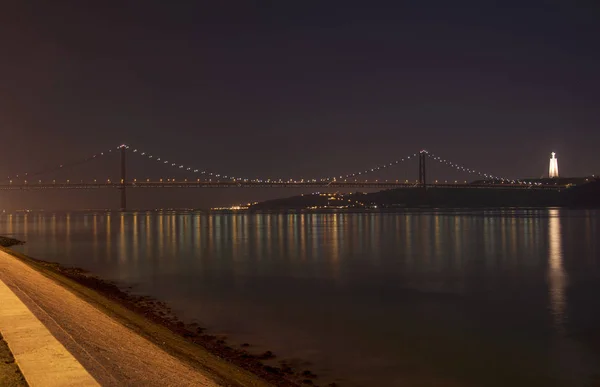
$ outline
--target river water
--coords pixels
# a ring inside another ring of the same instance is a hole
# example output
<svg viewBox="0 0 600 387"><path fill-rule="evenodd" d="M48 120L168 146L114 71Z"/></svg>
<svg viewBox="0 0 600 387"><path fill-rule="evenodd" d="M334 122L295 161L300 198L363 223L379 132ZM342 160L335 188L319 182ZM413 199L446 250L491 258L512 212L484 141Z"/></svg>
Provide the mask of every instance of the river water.
<svg viewBox="0 0 600 387"><path fill-rule="evenodd" d="M250 342L256 350L270 349L282 359L294 359L321 376L316 381L336 381L343 386L515 386L585 386L600 382L600 211L544 209L536 210L492 210L420 211L399 213L211 215L191 213L49 213L0 215L0 235L10 235L28 242L18 249L33 257L83 268L166 302L186 321L198 321L212 332L227 334L234 343Z"/></svg>

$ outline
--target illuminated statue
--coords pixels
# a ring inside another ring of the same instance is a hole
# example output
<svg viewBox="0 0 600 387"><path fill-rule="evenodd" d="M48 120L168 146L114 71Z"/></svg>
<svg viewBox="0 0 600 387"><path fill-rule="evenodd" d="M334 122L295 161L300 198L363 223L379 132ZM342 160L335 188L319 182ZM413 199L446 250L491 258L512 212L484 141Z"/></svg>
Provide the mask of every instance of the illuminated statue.
<svg viewBox="0 0 600 387"><path fill-rule="evenodd" d="M558 161L556 157L555 158L556 153L552 151L551 156L552 156L550 160L549 171L549 177L552 178L559 178Z"/></svg>

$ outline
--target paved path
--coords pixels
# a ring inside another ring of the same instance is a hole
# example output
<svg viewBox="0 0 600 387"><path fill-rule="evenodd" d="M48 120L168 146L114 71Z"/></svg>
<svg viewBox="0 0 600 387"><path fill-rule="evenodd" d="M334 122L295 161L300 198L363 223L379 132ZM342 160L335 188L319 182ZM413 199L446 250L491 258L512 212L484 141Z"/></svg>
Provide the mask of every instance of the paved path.
<svg viewBox="0 0 600 387"><path fill-rule="evenodd" d="M170 355L154 344L119 323L53 281L7 253L0 250L0 328L26 378L32 387L49 385L30 378L35 374L36 368L44 366L41 362L35 363L36 356L48 356L65 369L73 382L54 385L93 385L97 382L104 386L217 386L213 380ZM26 332L13 328L14 324L22 325ZM23 309L31 312L29 317ZM23 319L18 322L14 319Z"/></svg>
<svg viewBox="0 0 600 387"><path fill-rule="evenodd" d="M96 386L99 385L83 367L48 330L4 283L0 280L0 329L22 373L30 386Z"/></svg>

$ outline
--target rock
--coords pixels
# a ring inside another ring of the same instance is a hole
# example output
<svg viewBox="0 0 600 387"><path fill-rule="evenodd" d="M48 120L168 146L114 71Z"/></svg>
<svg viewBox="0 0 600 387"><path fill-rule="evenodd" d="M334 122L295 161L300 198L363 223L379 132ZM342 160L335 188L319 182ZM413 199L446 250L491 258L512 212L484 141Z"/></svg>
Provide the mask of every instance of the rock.
<svg viewBox="0 0 600 387"><path fill-rule="evenodd" d="M265 365L263 368L268 372L280 375L282 373L280 369L276 367L268 366L270 365Z"/></svg>
<svg viewBox="0 0 600 387"><path fill-rule="evenodd" d="M275 355L270 351L266 351L257 358L265 360L267 359L271 359L275 357Z"/></svg>

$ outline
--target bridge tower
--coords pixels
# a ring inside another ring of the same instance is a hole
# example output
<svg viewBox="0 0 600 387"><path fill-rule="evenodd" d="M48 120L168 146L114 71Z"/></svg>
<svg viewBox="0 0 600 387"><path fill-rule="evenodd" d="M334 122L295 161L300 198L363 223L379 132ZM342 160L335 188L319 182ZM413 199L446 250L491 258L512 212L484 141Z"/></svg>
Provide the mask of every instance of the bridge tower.
<svg viewBox="0 0 600 387"><path fill-rule="evenodd" d="M121 193L121 202L120 211L126 211L127 207L126 179L127 172L126 163L126 145L121 145L120 149L121 171L121 176L120 185L119 189Z"/></svg>
<svg viewBox="0 0 600 387"><path fill-rule="evenodd" d="M424 188L425 191L427 189L426 168L427 151L423 150L419 152L419 185Z"/></svg>

